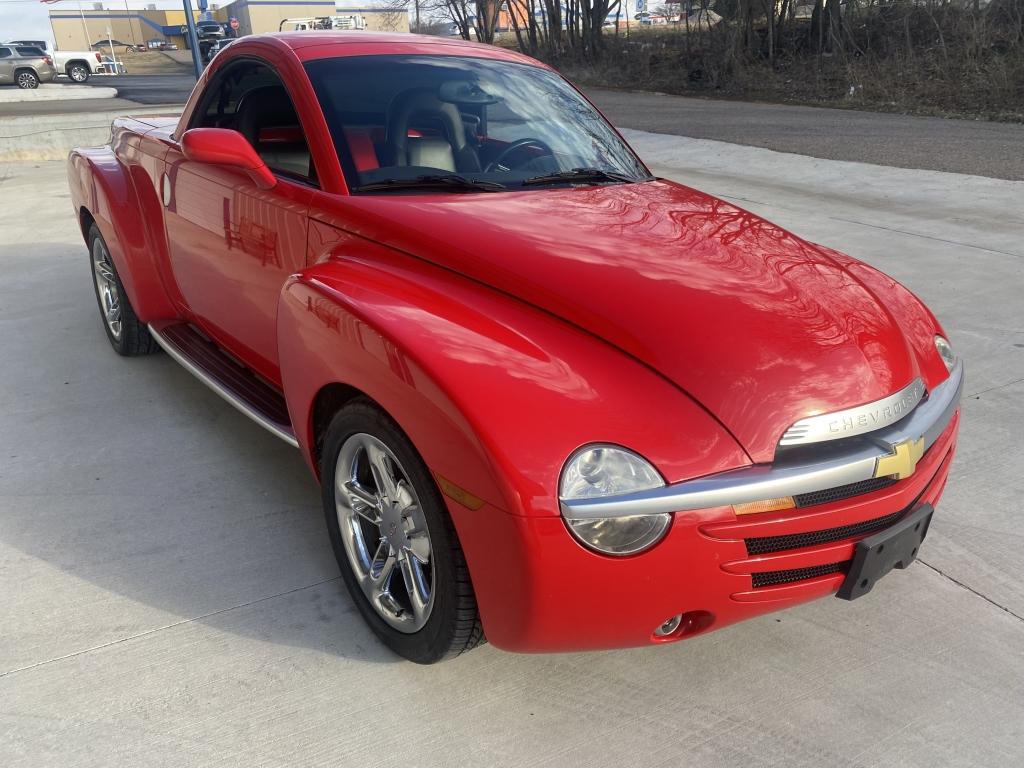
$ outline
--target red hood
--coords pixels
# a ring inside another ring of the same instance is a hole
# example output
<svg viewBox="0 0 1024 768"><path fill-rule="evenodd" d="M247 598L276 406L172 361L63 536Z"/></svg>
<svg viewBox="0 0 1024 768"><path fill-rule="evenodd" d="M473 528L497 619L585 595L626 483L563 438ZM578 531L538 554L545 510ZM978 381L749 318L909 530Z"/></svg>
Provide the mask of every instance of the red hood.
<svg viewBox="0 0 1024 768"><path fill-rule="evenodd" d="M880 300L821 249L752 214L708 195L668 182L486 195L402 196L360 196L345 201L361 210L361 233L451 269L546 310L602 338L661 373L709 410L737 439L755 462L771 461L780 435L796 420L815 413L828 412L879 399L905 386L920 372L909 342Z"/></svg>

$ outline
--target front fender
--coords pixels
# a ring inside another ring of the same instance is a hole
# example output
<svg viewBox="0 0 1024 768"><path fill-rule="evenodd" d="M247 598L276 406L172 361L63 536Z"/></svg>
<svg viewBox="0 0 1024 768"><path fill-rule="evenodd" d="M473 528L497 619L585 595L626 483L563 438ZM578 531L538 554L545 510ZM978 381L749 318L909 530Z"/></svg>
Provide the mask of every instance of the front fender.
<svg viewBox="0 0 1024 768"><path fill-rule="evenodd" d="M707 413L666 380L599 339L519 301L444 270L355 237L346 237L332 257L297 274L284 288L279 306L278 339L285 396L300 446L315 471L317 462L313 409L318 392L335 382L353 387L377 401L407 433L446 493L448 506L467 559L488 637L499 646L516 647L545 588L535 577L537 539L527 519L558 517L557 483L564 459L582 444L598 441L625 444L649 458L670 482L750 464L742 450Z"/></svg>

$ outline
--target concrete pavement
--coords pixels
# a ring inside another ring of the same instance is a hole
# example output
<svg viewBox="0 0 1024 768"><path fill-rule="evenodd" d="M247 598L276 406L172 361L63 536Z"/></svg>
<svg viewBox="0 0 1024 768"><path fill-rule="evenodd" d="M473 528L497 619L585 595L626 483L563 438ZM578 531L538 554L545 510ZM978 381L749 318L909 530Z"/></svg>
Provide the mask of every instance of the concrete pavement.
<svg viewBox="0 0 1024 768"><path fill-rule="evenodd" d="M64 102L78 100L115 99L118 95L116 89L108 87L83 88L79 85L63 83L43 83L34 89L6 88L0 89L0 104L20 104L29 109L42 103Z"/></svg>
<svg viewBox="0 0 1024 768"><path fill-rule="evenodd" d="M165 356L124 361L109 349L97 315L84 247L69 209L62 163L7 166L1 175L0 257L8 277L0 286L0 381L5 415L0 446L0 763L6 766L79 765L456 766L922 766L1009 766L1024 763L1024 540L1015 509L1024 489L1019 436L1024 425L1024 333L1019 308L1024 276L1024 183L819 160L730 145L630 132L629 137L656 172L726 197L813 239L878 265L922 295L944 322L968 369L961 449L919 563L882 581L869 596L851 603L828 599L669 647L555 656L510 656L487 645L451 663L425 669L395 660L366 631L342 587L324 530L317 489L296 453L242 417Z"/></svg>

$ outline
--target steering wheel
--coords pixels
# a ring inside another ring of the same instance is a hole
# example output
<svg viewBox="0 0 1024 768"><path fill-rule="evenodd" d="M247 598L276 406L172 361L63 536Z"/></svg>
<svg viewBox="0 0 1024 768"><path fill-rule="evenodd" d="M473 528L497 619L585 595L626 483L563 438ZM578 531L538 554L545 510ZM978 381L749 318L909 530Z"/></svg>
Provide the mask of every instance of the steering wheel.
<svg viewBox="0 0 1024 768"><path fill-rule="evenodd" d="M503 161L508 157L525 147L532 146L543 150L545 155L555 155L551 147L541 140L536 138L525 138L513 142L508 146L493 160L488 163L483 172L491 172L495 170L509 170L511 169L503 165Z"/></svg>

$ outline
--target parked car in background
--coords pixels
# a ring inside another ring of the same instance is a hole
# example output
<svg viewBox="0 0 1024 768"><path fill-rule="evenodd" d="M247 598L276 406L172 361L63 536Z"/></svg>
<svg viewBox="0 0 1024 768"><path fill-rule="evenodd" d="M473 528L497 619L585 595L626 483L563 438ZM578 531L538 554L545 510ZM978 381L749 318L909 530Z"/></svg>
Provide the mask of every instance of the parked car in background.
<svg viewBox="0 0 1024 768"><path fill-rule="evenodd" d="M205 61L210 62L215 55L239 39L240 38L221 38L210 45L205 54Z"/></svg>
<svg viewBox="0 0 1024 768"><path fill-rule="evenodd" d="M213 21L201 21L196 24L197 36L201 38L205 37L218 38L222 38L226 36L224 27L221 23Z"/></svg>
<svg viewBox="0 0 1024 768"><path fill-rule="evenodd" d="M57 72L52 57L45 53L39 53L39 49L34 46L24 46L2 45L0 49L0 84L13 84L23 89L36 89L40 83L51 82L56 78ZM33 52L28 55L19 52L19 48Z"/></svg>
<svg viewBox="0 0 1024 768"><path fill-rule="evenodd" d="M117 39L109 38L104 38L92 44L92 48L96 49L116 47L124 47L130 45Z"/></svg>
<svg viewBox="0 0 1024 768"><path fill-rule="evenodd" d="M123 42L116 39L104 39L98 41L91 46L96 51L118 52L124 54L131 55L138 51L145 52L147 49L145 45Z"/></svg>

